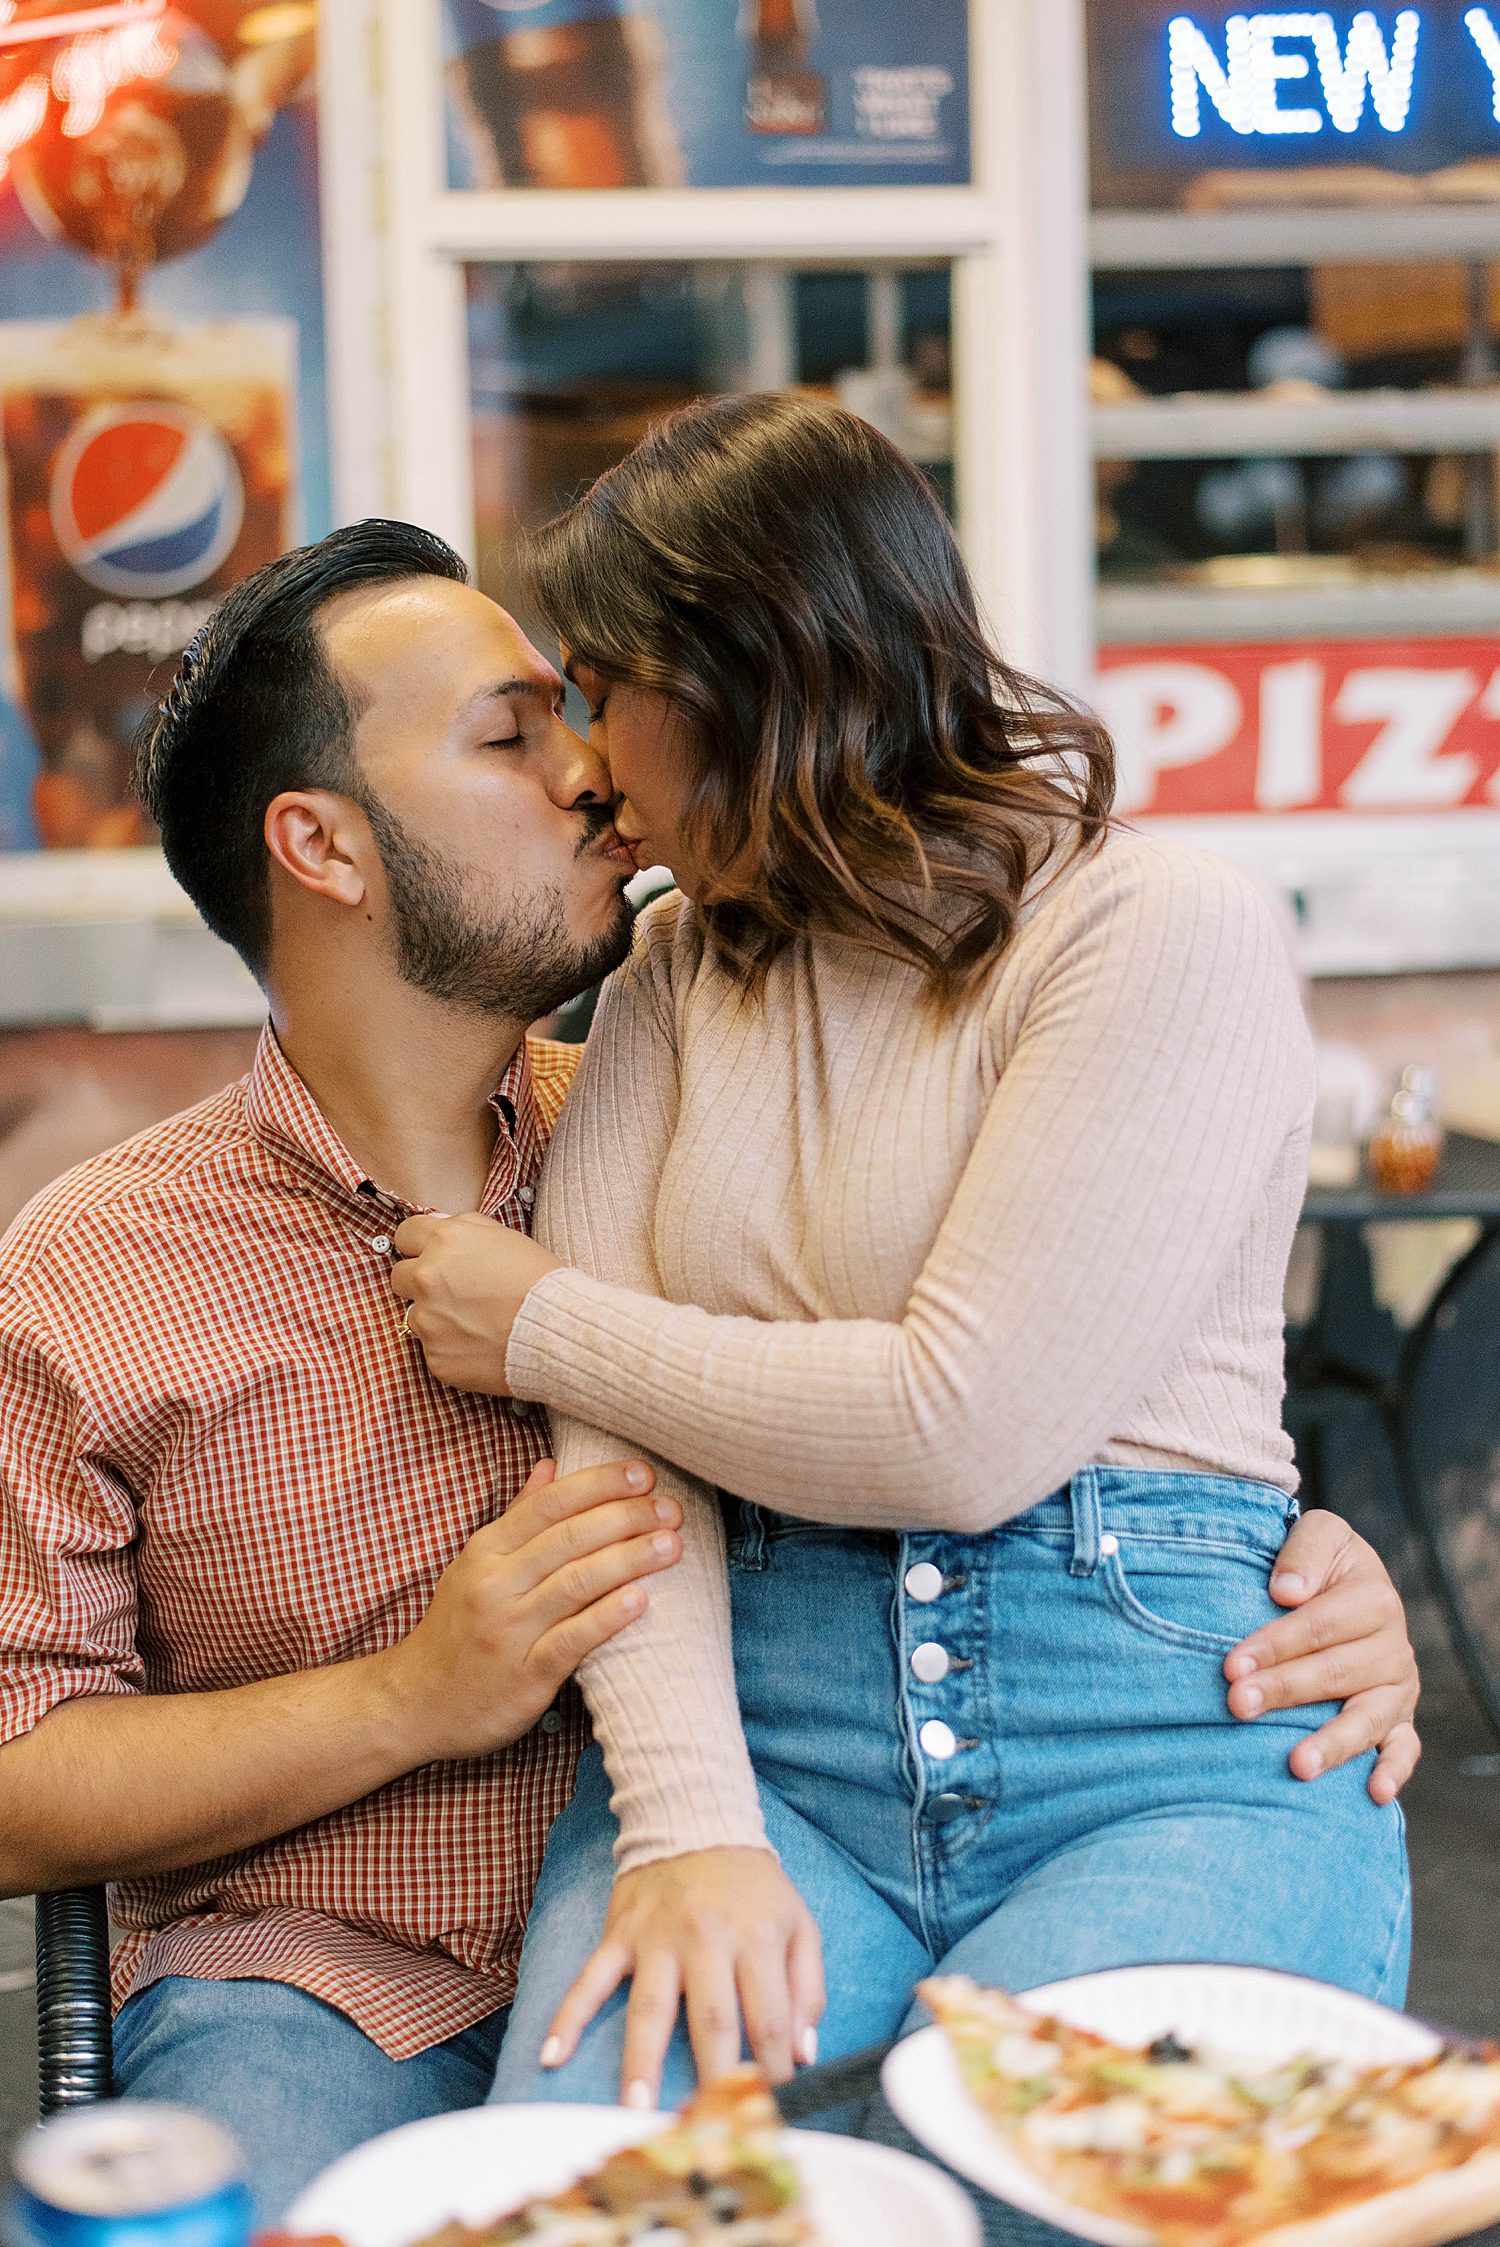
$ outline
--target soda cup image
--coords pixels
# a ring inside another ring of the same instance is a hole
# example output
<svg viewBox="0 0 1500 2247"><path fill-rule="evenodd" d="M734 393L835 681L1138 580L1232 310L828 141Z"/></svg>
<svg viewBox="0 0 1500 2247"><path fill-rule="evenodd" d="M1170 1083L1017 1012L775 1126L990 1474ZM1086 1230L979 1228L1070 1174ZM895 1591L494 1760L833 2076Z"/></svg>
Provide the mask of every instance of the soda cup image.
<svg viewBox="0 0 1500 2247"><path fill-rule="evenodd" d="M134 317L104 316L63 323L0 322L0 472L4 565L0 596L0 686L26 714L40 754L32 810L45 848L124 846L149 840L144 815L130 794L133 737L181 650L230 584L297 541L296 336L292 322L274 319L234 320L168 330Z"/></svg>

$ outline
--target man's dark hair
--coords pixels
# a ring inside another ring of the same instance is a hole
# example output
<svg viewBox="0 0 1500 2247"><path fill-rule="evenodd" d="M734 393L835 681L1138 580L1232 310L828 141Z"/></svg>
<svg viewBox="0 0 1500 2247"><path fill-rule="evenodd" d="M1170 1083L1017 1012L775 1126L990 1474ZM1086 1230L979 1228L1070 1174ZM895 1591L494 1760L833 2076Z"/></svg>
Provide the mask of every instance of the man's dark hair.
<svg viewBox="0 0 1500 2247"><path fill-rule="evenodd" d="M271 561L230 591L185 651L170 689L137 741L136 789L160 830L168 865L211 929L235 948L257 976L265 971L270 939L268 864L262 829L266 807L282 791L317 786L362 798L364 790L352 747L357 712L330 665L317 624L320 611L335 597L356 587L428 576L466 583L467 569L460 556L437 536L403 522L369 518Z"/></svg>

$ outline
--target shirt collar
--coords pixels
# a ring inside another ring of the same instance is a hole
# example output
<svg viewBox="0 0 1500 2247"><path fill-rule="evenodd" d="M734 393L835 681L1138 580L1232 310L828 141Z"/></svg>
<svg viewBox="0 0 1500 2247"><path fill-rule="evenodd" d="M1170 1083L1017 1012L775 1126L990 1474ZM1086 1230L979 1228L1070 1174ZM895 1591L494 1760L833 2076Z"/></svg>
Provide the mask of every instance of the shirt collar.
<svg viewBox="0 0 1500 2247"><path fill-rule="evenodd" d="M367 1205L374 1201L414 1208L371 1178L358 1165L283 1052L269 1023L263 1031L246 1085L245 1114L252 1130L304 1174L325 1187L330 1184ZM488 1099L500 1125L481 1207L488 1214L523 1187L533 1186L540 1170L546 1143L537 1106L527 1044L524 1039Z"/></svg>

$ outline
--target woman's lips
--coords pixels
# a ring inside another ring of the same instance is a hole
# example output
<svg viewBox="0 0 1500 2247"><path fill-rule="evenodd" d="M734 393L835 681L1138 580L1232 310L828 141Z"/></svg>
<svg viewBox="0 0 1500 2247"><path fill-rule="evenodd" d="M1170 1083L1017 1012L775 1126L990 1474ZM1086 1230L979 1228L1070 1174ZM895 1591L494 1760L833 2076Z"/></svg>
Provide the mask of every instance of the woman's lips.
<svg viewBox="0 0 1500 2247"><path fill-rule="evenodd" d="M633 847L615 829L610 829L600 838L599 854L608 861L637 871L637 861Z"/></svg>

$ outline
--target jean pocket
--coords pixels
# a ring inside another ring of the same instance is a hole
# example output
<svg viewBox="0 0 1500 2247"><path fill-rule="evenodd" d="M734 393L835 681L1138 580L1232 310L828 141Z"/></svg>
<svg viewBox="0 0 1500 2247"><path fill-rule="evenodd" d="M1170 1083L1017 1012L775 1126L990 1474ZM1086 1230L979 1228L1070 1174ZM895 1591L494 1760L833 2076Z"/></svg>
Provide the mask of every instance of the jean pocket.
<svg viewBox="0 0 1500 2247"><path fill-rule="evenodd" d="M1269 1596L1269 1579L1280 1548L1192 1537L1134 1534L1105 1541L1098 1568L1108 1599L1120 1619L1134 1630L1162 1644L1189 1651L1222 1656L1240 1640L1281 1612Z"/></svg>

